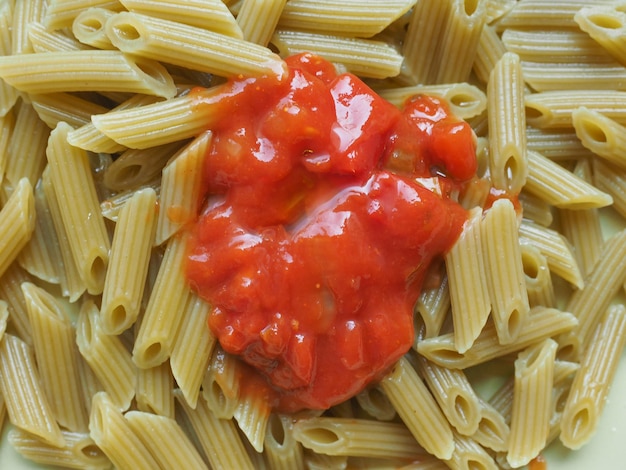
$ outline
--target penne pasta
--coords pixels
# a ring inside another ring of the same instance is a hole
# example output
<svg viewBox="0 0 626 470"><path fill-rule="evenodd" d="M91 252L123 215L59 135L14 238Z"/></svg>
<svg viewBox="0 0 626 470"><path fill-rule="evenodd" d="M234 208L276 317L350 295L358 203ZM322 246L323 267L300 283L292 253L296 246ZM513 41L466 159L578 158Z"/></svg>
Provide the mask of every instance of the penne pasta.
<svg viewBox="0 0 626 470"><path fill-rule="evenodd" d="M244 39L250 42L266 46L269 42L282 14L287 0L244 0L237 15L237 22L242 31ZM319 21L319 14L316 20Z"/></svg>
<svg viewBox="0 0 626 470"><path fill-rule="evenodd" d="M17 257L21 249L27 244L31 237L35 227L35 204L32 186L27 178L21 178L17 184L15 189L5 204L0 211L0 237L3 241L0 251L0 276L6 272L10 265Z"/></svg>
<svg viewBox="0 0 626 470"><path fill-rule="evenodd" d="M136 320L139 314L148 271L148 267L155 234L157 217L156 194L152 188L136 191L121 210L115 229L111 249L111 255L105 278L100 313L102 329L107 334L119 334L129 328Z"/></svg>
<svg viewBox="0 0 626 470"><path fill-rule="evenodd" d="M199 28L167 20L134 13L122 12L107 21L106 32L113 45L126 53L209 73L225 76L244 74L256 76L266 74L282 75L284 71L282 61L268 49L252 43Z"/></svg>
<svg viewBox="0 0 626 470"><path fill-rule="evenodd" d="M114 49L112 44L105 31L105 25L109 18L116 14L114 11L103 8L90 8L79 13L74 19L72 25L72 33L81 43L99 49Z"/></svg>
<svg viewBox="0 0 626 470"><path fill-rule="evenodd" d="M160 245L180 230L184 226L195 218L201 198L202 170L204 166L205 159L213 134L209 131L205 131L189 144L176 153L166 165L162 172L160 204L155 244Z"/></svg>
<svg viewBox="0 0 626 470"><path fill-rule="evenodd" d="M42 387L32 348L15 336L8 334L4 334L0 343L0 391L4 399L10 421L13 425L35 436L52 445L61 446L65 443L64 437L54 417L53 412Z"/></svg>
<svg viewBox="0 0 626 470"><path fill-rule="evenodd" d="M99 313L96 305L91 302L86 302L82 307L79 314L76 331L76 342L83 357L100 382L107 395L107 401L121 411L127 410L130 406L136 390L135 383L136 371L129 354L119 337L105 334L100 326Z"/></svg>
<svg viewBox="0 0 626 470"><path fill-rule="evenodd" d="M327 417L316 417L318 418L298 419L294 424L294 438L304 446L319 453L331 455L339 455L409 459L414 459L418 457L424 452L404 425L393 423L386 423L368 420L346 419Z"/></svg>
<svg viewBox="0 0 626 470"><path fill-rule="evenodd" d="M422 355L434 363L444 367L462 369L484 363L492 359L505 356L511 353L519 351L531 345L549 338L572 330L578 323L576 317L570 313L551 308L541 307L534 307L531 312L525 326L521 331L515 342L505 345L500 345L493 324L488 323L470 349L463 354L459 354L454 347L453 335L448 333L437 337L422 340L418 345L418 353Z"/></svg>
<svg viewBox="0 0 626 470"><path fill-rule="evenodd" d="M526 137L525 132L526 124L523 111L524 99L524 85L521 66L518 55L507 52L502 57L495 65L491 73L487 86L489 130L489 167L492 183L495 188L515 194L519 192L521 187L525 184L528 172L528 161L526 151Z"/></svg>
<svg viewBox="0 0 626 470"><path fill-rule="evenodd" d="M515 376L510 435L507 461L513 467L519 467L528 464L545 447L550 429L549 423L551 415L552 388L554 373L554 363L558 345L553 339L547 339L520 353L515 363Z"/></svg>
<svg viewBox="0 0 626 470"><path fill-rule="evenodd" d="M164 417L174 418L174 398L173 394L174 384L174 380L170 370L169 363L165 362L157 366L146 369L138 368L137 370L135 398L137 409L144 412Z"/></svg>
<svg viewBox="0 0 626 470"><path fill-rule="evenodd" d="M622 64L626 64L626 43L623 36L626 26L626 13L607 6L595 6L582 8L575 13L574 19L582 31L586 32L592 38L596 41L612 56Z"/></svg>
<svg viewBox="0 0 626 470"><path fill-rule="evenodd" d="M143 368L154 367L166 361L170 356L181 321L181 314L190 295L190 289L181 273L185 256L187 233L170 240L163 259L138 332L133 348L133 360L138 367Z"/></svg>
<svg viewBox="0 0 626 470"><path fill-rule="evenodd" d="M584 146L597 155L622 168L626 168L626 141L624 138L624 132L626 132L626 127L596 111L591 110L584 107L580 107L572 112L573 126L577 135Z"/></svg>
<svg viewBox="0 0 626 470"><path fill-rule="evenodd" d="M129 411L124 415L124 419L132 431L149 451L161 468L190 468L199 469L208 468L195 448L174 419L159 415L138 411Z"/></svg>
<svg viewBox="0 0 626 470"><path fill-rule="evenodd" d="M30 93L42 93L88 91L116 91L142 93L164 97L174 97L176 90L172 79L163 66L153 61L124 54L118 51L94 50L68 51L25 54L0 57L0 78L19 90ZM84 67L84 63L90 63L89 69Z"/></svg>
<svg viewBox="0 0 626 470"><path fill-rule="evenodd" d="M71 128L67 123L60 123L51 133L46 152L50 169L50 180L57 198L61 216L72 254L80 276L90 294L98 294L102 292L109 257L110 243L104 222L99 212L98 200L86 152L66 144L67 134Z"/></svg>
<svg viewBox="0 0 626 470"><path fill-rule="evenodd" d="M32 329L34 350L41 379L42 386L49 402L57 422L66 429L77 432L87 430L88 418L87 408L82 400L78 363L78 351L75 341L75 331L67 314L57 300L44 290L31 283L25 282L22 287Z"/></svg>
<svg viewBox="0 0 626 470"><path fill-rule="evenodd" d="M481 210L475 210L466 223L458 241L445 257L446 266L448 275L449 289L454 327L454 337L455 349L461 353L469 349L480 333L486 322L491 309L485 271L482 238ZM468 276L468 272L477 272L480 274Z"/></svg>
<svg viewBox="0 0 626 470"><path fill-rule="evenodd" d="M159 468L155 459L124 417L105 392L99 392L94 396L91 409L89 424L90 435L96 444L117 468ZM134 450L130 452L125 450L127 445Z"/></svg>
<svg viewBox="0 0 626 470"><path fill-rule="evenodd" d="M159 18L167 19L191 26L202 28L239 39L243 38L243 34L233 15L226 5L228 3L220 0L187 0L183 3L176 0L119 0L128 11Z"/></svg>
<svg viewBox="0 0 626 470"><path fill-rule="evenodd" d="M538 153L529 150L528 155L528 176L525 190L544 200L555 207L567 209L587 209L605 207L611 205L613 201L609 195L600 191L589 183Z"/></svg>
<svg viewBox="0 0 626 470"><path fill-rule="evenodd" d="M372 39L348 38L332 35L277 29L269 42L276 47L282 56L286 56L303 52L311 52L319 55L329 61L344 66L347 71L366 77L379 78L393 77L399 74L402 63L402 57L394 48L383 42Z"/></svg>
<svg viewBox="0 0 626 470"><path fill-rule="evenodd" d="M401 358L390 373L381 381L380 386L391 402L402 420L420 445L428 452L444 460L450 459L455 451L455 444L452 429L436 402L417 373L406 358ZM418 409L410 404L420 402L422 406Z"/></svg>
<svg viewBox="0 0 626 470"><path fill-rule="evenodd" d="M303 448L301 444L294 438L293 431L293 421L289 416L272 413L270 416L264 442L264 450L267 456L268 465L273 469L280 470L302 470L305 468Z"/></svg>
<svg viewBox="0 0 626 470"><path fill-rule="evenodd" d="M579 448L590 439L596 430L599 418L606 401L616 370L618 361L626 343L626 308L622 305L617 305L609 308L601 320L595 327L587 348L582 355L580 367L576 374L564 407L560 427L560 440L567 447L573 449Z"/></svg>
<svg viewBox="0 0 626 470"><path fill-rule="evenodd" d="M482 242L485 270L487 277L487 285L491 306L491 316L501 344L506 344L514 342L527 320L530 308L526 288L521 250L519 240L519 235L517 217L513 204L507 199L496 200L486 213L482 223ZM503 259L507 259L507 263L501 263Z"/></svg>

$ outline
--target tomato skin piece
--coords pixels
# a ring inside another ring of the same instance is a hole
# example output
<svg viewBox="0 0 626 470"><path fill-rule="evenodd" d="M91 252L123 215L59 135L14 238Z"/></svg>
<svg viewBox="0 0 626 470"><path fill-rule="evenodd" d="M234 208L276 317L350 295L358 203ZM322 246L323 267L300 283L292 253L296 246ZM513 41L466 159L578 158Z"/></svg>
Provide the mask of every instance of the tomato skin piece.
<svg viewBox="0 0 626 470"><path fill-rule="evenodd" d="M311 53L288 57L289 74L278 81L265 77L229 82L217 107L222 117L213 129L214 137L206 158L205 177L206 204L191 232L186 272L190 286L213 306L207 324L227 352L238 355L250 368L251 382L263 389L274 408L288 413L304 408L325 409L346 399L383 376L414 342L413 308L428 266L451 248L468 216L464 210L447 196L475 172L474 135L455 118L440 99L422 96L410 100L404 110L397 110L352 74L337 74L331 64ZM436 179L445 190L439 195L420 184L420 178Z"/></svg>

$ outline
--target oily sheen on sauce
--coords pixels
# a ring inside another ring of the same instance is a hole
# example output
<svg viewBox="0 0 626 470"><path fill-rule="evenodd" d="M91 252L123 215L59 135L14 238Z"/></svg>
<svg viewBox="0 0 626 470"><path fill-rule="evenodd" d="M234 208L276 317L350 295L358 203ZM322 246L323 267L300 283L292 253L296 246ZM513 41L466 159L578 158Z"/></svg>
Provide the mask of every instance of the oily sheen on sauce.
<svg viewBox="0 0 626 470"><path fill-rule="evenodd" d="M226 352L239 355L251 369L248 380L265 392L273 407L284 412L306 408L325 409L350 397L383 375L410 347L413 340L413 308L428 266L449 249L459 235L468 214L449 197L476 172L474 137L469 125L451 115L446 105L438 98L419 95L409 100L401 111L384 100L353 74L337 74L331 63L308 53L287 58L288 73L281 77L240 77L225 84L219 97L197 106L214 106L213 140L204 169L205 206L192 230L186 273L192 287L213 306L208 324Z"/></svg>

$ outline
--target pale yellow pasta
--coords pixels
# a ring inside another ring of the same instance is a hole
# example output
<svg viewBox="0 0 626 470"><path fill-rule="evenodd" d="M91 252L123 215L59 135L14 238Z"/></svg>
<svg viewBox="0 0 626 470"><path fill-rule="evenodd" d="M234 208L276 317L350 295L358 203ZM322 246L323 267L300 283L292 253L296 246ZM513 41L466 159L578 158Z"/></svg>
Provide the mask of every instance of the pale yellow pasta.
<svg viewBox="0 0 626 470"><path fill-rule="evenodd" d="M578 320L571 313L552 308L540 307L534 307L531 311L525 326L521 331L515 342L505 345L500 345L493 323L488 323L470 349L463 354L458 353L454 347L453 334L449 333L437 337L424 339L418 344L418 353L437 364L449 368L465 368L484 363L492 359L505 356L509 354L523 349L535 343L571 330L578 324Z"/></svg>
<svg viewBox="0 0 626 470"><path fill-rule="evenodd" d="M503 452L508 449L508 445L510 430L507 421L503 415L494 407L489 403L479 398L481 409L481 417L476 432L470 437L480 445L497 452Z"/></svg>
<svg viewBox="0 0 626 470"><path fill-rule="evenodd" d="M486 23L491 24L505 15L517 4L517 0L487 0L485 8L486 10Z"/></svg>
<svg viewBox="0 0 626 470"><path fill-rule="evenodd" d="M22 287L32 329L34 350L43 388L58 424L71 431L87 431L88 416L87 409L82 399L78 366L78 351L75 340L75 331L71 323L71 319L57 299L43 289L38 287L31 283L23 283Z"/></svg>
<svg viewBox="0 0 626 470"><path fill-rule="evenodd" d="M136 404L138 410L157 415L174 418L174 398L173 394L174 384L174 379L171 373L169 364L167 361L159 365L147 369L137 368L136 386L136 392L135 396Z"/></svg>
<svg viewBox="0 0 626 470"><path fill-rule="evenodd" d="M156 244L160 245L187 224L192 221L197 213L201 195L202 171L206 155L213 135L209 130L198 136L195 140L175 154L162 171L161 194L156 239Z"/></svg>
<svg viewBox="0 0 626 470"><path fill-rule="evenodd" d="M287 0L243 0L241 7L237 15L237 22L243 33L243 38L248 41L265 46L269 43L280 17Z"/></svg>
<svg viewBox="0 0 626 470"><path fill-rule="evenodd" d="M437 66L434 78L434 83L453 83L459 81L467 81L471 72L485 20L485 0L452 0L445 30L441 38L436 62Z"/></svg>
<svg viewBox="0 0 626 470"><path fill-rule="evenodd" d="M396 415L396 412L388 398L380 388L379 386L370 386L361 391L355 396L355 400L364 412L373 417L381 421L390 421L394 419Z"/></svg>
<svg viewBox="0 0 626 470"><path fill-rule="evenodd" d="M6 114L0 117L0 184L4 180L7 161L7 149L11 141L11 138L15 124L14 112L10 109Z"/></svg>
<svg viewBox="0 0 626 470"><path fill-rule="evenodd" d="M167 19L192 26L208 29L226 35L241 39L243 35L234 17L225 4L220 0L187 0L183 2L175 0L120 0L126 9L130 11L160 18Z"/></svg>
<svg viewBox="0 0 626 470"><path fill-rule="evenodd" d="M293 436L293 421L290 416L272 413L269 419L268 425L265 436L264 447L264 451L270 468L277 470L302 470L305 468L303 451L302 446Z"/></svg>
<svg viewBox="0 0 626 470"><path fill-rule="evenodd" d="M27 271L32 275L46 282L53 284L60 284L63 270L63 262L59 244L55 231L49 208L43 190L42 184L37 184L34 191L35 209L36 214L35 221L35 227L31 238L21 251L17 259L18 263Z"/></svg>
<svg viewBox="0 0 626 470"><path fill-rule="evenodd" d="M182 406L195 432L207 458L213 468L233 468L244 470L253 470L253 465L237 432L236 426L232 420L220 419L210 410L203 399L198 400L197 406L194 410L186 403L179 391L175 391L175 397Z"/></svg>
<svg viewBox="0 0 626 470"><path fill-rule="evenodd" d="M593 163L593 178L595 186L611 195L614 202L612 208L616 210L622 217L626 217L626 175L623 170L597 158Z"/></svg>
<svg viewBox="0 0 626 470"><path fill-rule="evenodd" d="M10 325L17 336L29 345L32 345L32 332L24 297L21 288L22 282L29 282L33 279L16 263L12 263L6 271L0 277L0 299L6 302L11 321Z"/></svg>
<svg viewBox="0 0 626 470"><path fill-rule="evenodd" d="M517 193L525 183L528 172L528 165L526 152L525 117L523 110L524 100L524 85L521 66L518 55L507 52L502 57L495 65L492 71L487 85L489 132L489 165L491 181L495 188Z"/></svg>
<svg viewBox="0 0 626 470"><path fill-rule="evenodd" d="M11 29L12 39L11 37L12 50L12 54L20 54L32 52L32 46L29 41L27 27L32 22L41 22L48 3L44 0L35 0L33 1L15 1L14 6Z"/></svg>
<svg viewBox="0 0 626 470"><path fill-rule="evenodd" d="M112 91L133 92L165 97L173 97L177 91L171 77L163 65L144 58L131 56L115 50L87 50L85 51L71 51L36 53L0 57L0 77L19 90L31 93L43 93L77 91ZM86 68L84 63L89 63L90 67Z"/></svg>
<svg viewBox="0 0 626 470"><path fill-rule="evenodd" d="M549 28L575 28L574 14L583 7L588 5L588 0L555 0L548 2L544 0L525 0L520 2L501 18L497 22L498 27L502 29L507 28L536 28L540 27ZM594 4L610 4L613 0L595 0Z"/></svg>
<svg viewBox="0 0 626 470"><path fill-rule="evenodd" d="M603 48L587 34L574 28L549 30L531 28L533 29L506 29L502 34L501 39L507 50L518 54L521 60L526 62L565 63L604 63L613 61Z"/></svg>
<svg viewBox="0 0 626 470"><path fill-rule="evenodd" d="M44 19L44 23L47 28L51 30L55 30L72 26L72 23L75 17L87 8L101 8L110 9L114 11L122 10L123 8L119 0L50 0Z"/></svg>
<svg viewBox="0 0 626 470"><path fill-rule="evenodd" d="M238 377L242 372L239 359L227 353L218 344L214 349L202 383L202 395L209 409L220 419L228 419L232 418L239 401L240 389Z"/></svg>
<svg viewBox="0 0 626 470"><path fill-rule="evenodd" d="M38 464L68 468L74 468L78 469L87 468L94 470L108 470L111 466L111 462L95 444L87 432L80 432L61 431L65 444L60 447L49 444L18 428L8 431L7 440L16 451L24 457Z"/></svg>
<svg viewBox="0 0 626 470"><path fill-rule="evenodd" d="M444 98L449 106L452 113L456 116L463 119L469 119L482 113L486 108L487 102L487 98L484 92L477 87L467 83L464 82L460 83L453 83L441 85L419 85L395 88L383 89L379 90L379 95L388 101L401 108L407 100L418 94L425 94L431 96L440 96Z"/></svg>
<svg viewBox="0 0 626 470"><path fill-rule="evenodd" d="M206 326L210 305L193 293L188 299L178 335L172 349L170 364L173 375L184 398L191 407L195 407L203 380L211 355L217 340Z"/></svg>
<svg viewBox="0 0 626 470"><path fill-rule="evenodd" d="M418 355L416 359L417 368L439 406L449 422L456 430L460 434L468 436L473 434L477 431L481 417L481 408L479 399L463 371L458 369L450 369L437 365Z"/></svg>
<svg viewBox="0 0 626 470"><path fill-rule="evenodd" d="M104 113L108 110L105 107L69 93L47 93L45 94L36 94L30 95L32 105L39 118L51 129L55 128L59 122L65 122L74 128L82 126L90 123L92 115Z"/></svg>
<svg viewBox="0 0 626 470"><path fill-rule="evenodd" d="M592 185L556 163L536 152L528 151L528 178L524 189L558 208L571 209L587 209L605 207L611 205L613 201L611 196L599 190Z"/></svg>
<svg viewBox="0 0 626 470"><path fill-rule="evenodd" d="M176 421L172 418L139 411L130 411L125 414L124 418L132 431L140 440L152 455L161 468L189 468L198 469L207 468L199 453L192 444Z"/></svg>
<svg viewBox="0 0 626 470"><path fill-rule="evenodd" d="M584 286L584 281L580 269L572 252L571 246L564 236L554 230L523 220L520 226L520 240L525 243L528 243L537 248L546 257L550 270L567 281L574 286L580 289Z"/></svg>
<svg viewBox="0 0 626 470"><path fill-rule="evenodd" d="M578 263L584 276L589 274L600 257L604 243L602 232L599 209L593 209L572 210L564 209L560 211L561 228L566 238L571 242L574 247ZM590 182L592 177L591 172L591 166L588 160L580 160L576 165L573 172L585 181Z"/></svg>
<svg viewBox="0 0 626 470"><path fill-rule="evenodd" d="M116 142L104 134L91 122L90 122L68 133L68 142L72 145L90 151L94 152L115 153L124 151L127 147ZM113 108L112 112L122 111L136 107L145 106L161 101L160 98L148 95L134 95ZM106 110L102 113L92 115L92 121L94 117L102 114L106 114Z"/></svg>
<svg viewBox="0 0 626 470"><path fill-rule="evenodd" d="M469 349L480 333L487 320L491 309L485 271L482 237L481 210L475 209L470 215L457 242L445 256L454 328L454 340L456 350L462 353Z"/></svg>
<svg viewBox="0 0 626 470"><path fill-rule="evenodd" d="M99 323L99 312L97 306L88 300L82 307L78 318L76 330L76 340L81 354L99 380L104 390L107 394L107 400L113 404L119 410L124 411L128 409L135 394L135 384L136 370L129 353L120 339L120 337L107 335L103 331Z"/></svg>
<svg viewBox="0 0 626 470"><path fill-rule="evenodd" d="M80 275L90 294L98 294L102 293L109 256L110 243L104 222L99 211L99 205L87 154L82 150L67 144L67 134L71 128L67 123L59 123L51 134L46 151L50 172L50 177L57 199L71 251Z"/></svg>
<svg viewBox="0 0 626 470"><path fill-rule="evenodd" d="M377 3L367 3L360 0L323 0L319 1L309 0L290 0L286 4L281 16L279 26L282 28L323 32L348 36L365 37L371 37L380 32L394 21L409 11L414 2L410 0L394 0Z"/></svg>
<svg viewBox="0 0 626 470"><path fill-rule="evenodd" d="M522 208L522 214L524 218L545 227L550 227L554 220L554 213L553 215L554 208L544 200L529 192L522 190L517 197Z"/></svg>
<svg viewBox="0 0 626 470"><path fill-rule="evenodd" d="M183 264L185 259L187 234L183 234L170 239L146 308L133 348L133 360L138 367L145 368L153 367L162 363L169 358L181 320L181 316L190 293L190 288L187 284L183 272Z"/></svg>
<svg viewBox="0 0 626 470"><path fill-rule="evenodd" d="M503 44L502 40L493 26L488 25L484 25L480 37L476 50L476 54L473 65L473 70L479 80L483 83L487 83L491 72L502 56L506 53L508 48Z"/></svg>
<svg viewBox="0 0 626 470"><path fill-rule="evenodd" d="M316 417L296 420L293 430L294 438L305 447L322 454L373 457L412 459L420 456L424 451L417 443L407 428L403 424L387 423L370 420L348 419L329 417Z"/></svg>
<svg viewBox="0 0 626 470"><path fill-rule="evenodd" d="M450 309L451 300L447 275L441 282L437 289L422 289L415 308L416 314L420 316L425 327L425 337L430 337L438 335Z"/></svg>
<svg viewBox="0 0 626 470"><path fill-rule="evenodd" d="M364 77L379 78L393 77L399 74L402 63L402 56L391 46L384 42L372 39L350 38L332 35L320 34L282 29L276 29L270 43L279 50L282 56L290 55L308 51L317 54L329 61L342 66L348 71Z"/></svg>
<svg viewBox="0 0 626 470"><path fill-rule="evenodd" d="M192 69L224 76L231 76L239 74L255 75L272 74L280 76L284 73L284 66L278 57L267 48L242 40L203 29L186 25L172 21L129 12L122 12L111 18L106 25L107 34L114 45L124 52Z"/></svg>
<svg viewBox="0 0 626 470"><path fill-rule="evenodd" d="M412 11L402 49L402 53L404 57L402 76L411 84L433 84L435 75L438 57L438 48L445 30L451 4L451 0L443 0L435 2L427 0L417 0Z"/></svg>
<svg viewBox="0 0 626 470"><path fill-rule="evenodd" d="M609 90L556 90L528 94L525 99L525 108L526 122L530 125L540 128L573 128L572 112L581 107L587 107L619 122L626 122L626 92Z"/></svg>
<svg viewBox="0 0 626 470"><path fill-rule="evenodd" d="M0 238L4 241L0 248L0 277L8 269L10 264L16 259L21 249L27 244L31 237L35 226L35 205L32 185L25 177L18 181L14 191L0 211Z"/></svg>
<svg viewBox="0 0 626 470"><path fill-rule="evenodd" d="M99 132L116 142L130 148L148 148L194 137L209 128L220 117L216 115L214 104L220 97L224 88L217 86L196 93L165 101L127 109L122 109L92 117L92 123ZM70 135L70 142L74 145L84 148L79 142L74 141ZM81 129L77 129L74 133L78 133ZM90 151L95 149L87 147Z"/></svg>
<svg viewBox="0 0 626 470"><path fill-rule="evenodd" d="M450 459L455 449L454 437L450 425L422 380L406 358L401 358L395 365L391 371L379 384L395 408L399 416L421 446L428 452L444 460ZM421 403L420 407L412 406L412 403Z"/></svg>
<svg viewBox="0 0 626 470"><path fill-rule="evenodd" d="M515 377L509 445L507 460L512 467L519 467L527 464L539 454L546 444L550 428L549 423L551 415L552 391L554 372L554 363L558 345L553 339L547 339L532 346L520 353L515 363Z"/></svg>
<svg viewBox="0 0 626 470"><path fill-rule="evenodd" d="M121 412L111 400L106 392L98 392L93 398L90 415L89 426L90 436L101 450L117 468L152 469L160 468L152 455L124 417ZM128 449L133 449L129 453Z"/></svg>
<svg viewBox="0 0 626 470"><path fill-rule="evenodd" d="M527 243L522 243L520 247L522 264L524 272L526 288L530 307L542 306L549 307L553 307L556 305L555 294L548 264L546 257L541 253L539 249Z"/></svg>
<svg viewBox="0 0 626 470"><path fill-rule="evenodd" d="M455 450L450 459L446 461L446 465L453 470L460 470L474 468L489 470L497 470L497 465L489 453L470 437L465 436L455 433L454 438Z"/></svg>
<svg viewBox="0 0 626 470"><path fill-rule="evenodd" d="M517 217L513 204L507 199L501 199L494 202L492 206L486 213L482 223L482 244L487 285L491 306L491 315L501 344L507 344L515 341L527 319L529 311L529 305L525 282L523 264L519 240L519 235ZM508 263L501 263L505 258Z"/></svg>
<svg viewBox="0 0 626 470"><path fill-rule="evenodd" d="M573 125L577 135L581 141L583 145L595 154L622 168L626 168L626 141L624 134L626 131L626 127L596 111L581 107L572 112Z"/></svg>
<svg viewBox="0 0 626 470"><path fill-rule="evenodd" d="M80 274L78 267L74 258L70 244L70 239L63 221L61 210L55 189L51 180L50 171L50 166L47 166L43 174L41 179L43 190L53 223L61 254L62 260L62 269L59 273L61 290L65 296L69 298L70 302L75 302L86 290L86 285Z"/></svg>
<svg viewBox="0 0 626 470"><path fill-rule="evenodd" d="M522 63L523 74L527 84L535 91L542 92L555 90L559 91L568 90L574 91L585 90L626 90L626 86L622 84L626 77L626 68L614 61L604 63L560 63L526 62Z"/></svg>
<svg viewBox="0 0 626 470"><path fill-rule="evenodd" d="M53 412L42 387L33 352L30 346L15 336L8 334L4 334L0 343L0 390L5 401L10 422L15 426L27 432L36 436L50 444L60 446L64 445L64 439L60 429L54 418Z"/></svg>
<svg viewBox="0 0 626 470"><path fill-rule="evenodd" d="M610 54L622 64L626 64L626 41L623 34L626 30L626 13L607 6L595 6L582 8L575 13L574 19L582 31L585 31L592 38L596 41Z"/></svg>
<svg viewBox="0 0 626 470"><path fill-rule="evenodd" d="M256 452L262 453L263 451L266 432L271 412L271 408L264 395L259 393L254 389L250 387L246 387L239 393L237 405L234 410L233 415L238 427Z"/></svg>
<svg viewBox="0 0 626 470"><path fill-rule="evenodd" d="M526 130L527 142L527 148L555 161L565 161L580 158L592 157L592 153L588 149L584 147L573 129L540 129L528 126Z"/></svg>
<svg viewBox="0 0 626 470"><path fill-rule="evenodd" d="M12 132L10 142L7 148L5 174L4 179L15 187L21 178L28 178L30 184L34 187L41 175L46 162L46 146L50 132L49 128L39 118L32 105L25 103L21 103ZM30 158L23 158L26 154Z"/></svg>
<svg viewBox="0 0 626 470"><path fill-rule="evenodd" d="M152 188L136 191L124 205L120 211L113 238L110 261L106 273L102 298L101 314L101 324L103 331L107 334L119 334L130 327L138 317L146 281L150 256L155 234L157 217L156 194Z"/></svg>
<svg viewBox="0 0 626 470"><path fill-rule="evenodd" d="M11 2L3 2L0 5L0 55L7 55L11 53L11 28L13 11ZM18 94L17 90L7 83L0 79L0 117L6 116L9 111L14 105L18 98Z"/></svg>
<svg viewBox="0 0 626 470"><path fill-rule="evenodd" d="M117 223L121 209L124 205L133 195L135 191L146 189L150 189L154 190L158 197L160 194L160 179L155 179L138 188L129 189L114 194L103 200L100 205L101 212L104 218Z"/></svg>
<svg viewBox="0 0 626 470"><path fill-rule="evenodd" d="M107 20L116 13L115 12L104 8L90 8L79 13L73 21L72 26L72 34L82 43L98 49L114 49L113 45L106 34L105 27Z"/></svg>
<svg viewBox="0 0 626 470"><path fill-rule="evenodd" d="M573 449L579 448L590 439L596 430L600 416L610 390L610 387L616 372L619 359L626 343L626 308L622 305L617 305L610 308L601 320L595 327L587 349L583 352L580 368L576 374L562 414L560 440L567 447Z"/></svg>
<svg viewBox="0 0 626 470"><path fill-rule="evenodd" d="M75 38L66 34L62 31L49 31L42 23L32 22L28 26L28 33L30 42L33 46L34 52L38 53L47 52L72 51L85 50L90 47L81 43Z"/></svg>
<svg viewBox="0 0 626 470"><path fill-rule="evenodd" d="M600 258L586 280L584 288L574 292L564 308L578 318L578 325L570 332L559 338L561 350L559 355L564 359L579 359L589 345L595 326L608 307L614 297L622 287L626 276L626 265L623 261L626 256L626 229L618 232L606 242Z"/></svg>

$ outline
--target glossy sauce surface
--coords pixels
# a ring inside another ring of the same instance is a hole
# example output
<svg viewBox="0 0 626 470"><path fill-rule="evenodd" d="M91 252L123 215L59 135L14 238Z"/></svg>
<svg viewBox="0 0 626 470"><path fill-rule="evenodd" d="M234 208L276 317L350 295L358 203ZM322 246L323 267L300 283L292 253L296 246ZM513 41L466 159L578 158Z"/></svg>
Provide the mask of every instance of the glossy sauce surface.
<svg viewBox="0 0 626 470"><path fill-rule="evenodd" d="M304 408L324 409L345 400L382 375L409 349L413 340L413 310L427 267L449 249L460 233L467 213L450 198L476 171L474 137L468 125L450 115L442 100L418 95L399 110L381 98L354 75L336 74L331 64L309 53L288 58L289 73L284 77L241 78L225 84L223 99L211 101L219 114L205 168L206 205L193 229L186 274L193 288L213 305L208 324L226 351L238 355L265 378L274 408L289 412Z"/></svg>

